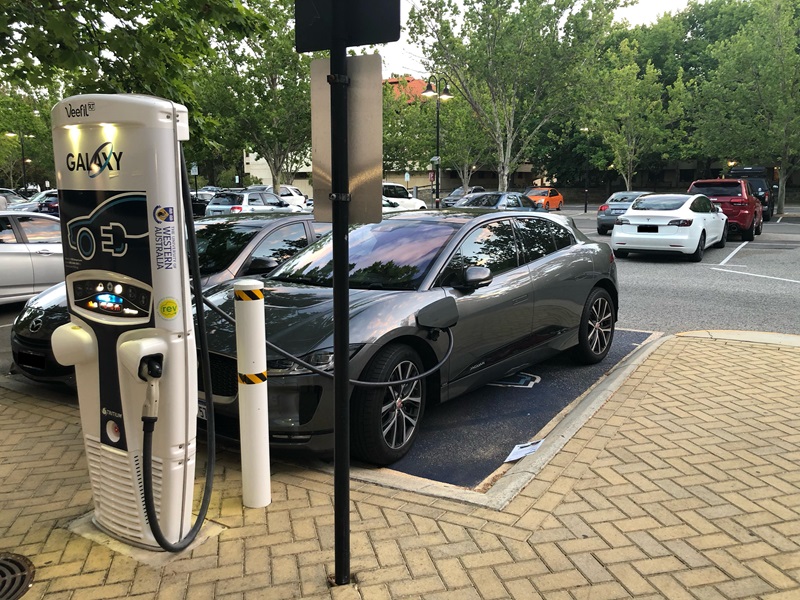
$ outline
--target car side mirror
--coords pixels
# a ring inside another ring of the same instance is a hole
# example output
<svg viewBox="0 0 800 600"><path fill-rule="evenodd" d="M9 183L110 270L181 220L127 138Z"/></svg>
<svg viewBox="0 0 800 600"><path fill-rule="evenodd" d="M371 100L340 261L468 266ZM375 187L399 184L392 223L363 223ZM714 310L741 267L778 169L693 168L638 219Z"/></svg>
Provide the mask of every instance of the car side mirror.
<svg viewBox="0 0 800 600"><path fill-rule="evenodd" d="M416 322L419 327L434 329L440 329L454 326L458 322L459 314L455 299L451 296L447 296L436 301L431 304L424 307L416 314Z"/></svg>
<svg viewBox="0 0 800 600"><path fill-rule="evenodd" d="M486 267L470 266L466 269L463 283L454 287L458 289L472 290L487 286L493 281L493 276L490 269Z"/></svg>
<svg viewBox="0 0 800 600"><path fill-rule="evenodd" d="M279 263L275 258L270 257L268 258L254 258L251 262L245 274L246 275L260 275L269 273L277 267Z"/></svg>

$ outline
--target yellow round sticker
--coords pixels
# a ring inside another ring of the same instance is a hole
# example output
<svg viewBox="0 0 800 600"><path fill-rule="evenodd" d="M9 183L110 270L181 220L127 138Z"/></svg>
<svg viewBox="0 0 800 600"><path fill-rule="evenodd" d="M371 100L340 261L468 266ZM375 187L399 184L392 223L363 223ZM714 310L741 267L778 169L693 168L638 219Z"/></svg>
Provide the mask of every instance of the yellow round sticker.
<svg viewBox="0 0 800 600"><path fill-rule="evenodd" d="M166 298L159 301L158 310L161 317L167 320L175 319L179 312L179 306L177 301L173 298Z"/></svg>

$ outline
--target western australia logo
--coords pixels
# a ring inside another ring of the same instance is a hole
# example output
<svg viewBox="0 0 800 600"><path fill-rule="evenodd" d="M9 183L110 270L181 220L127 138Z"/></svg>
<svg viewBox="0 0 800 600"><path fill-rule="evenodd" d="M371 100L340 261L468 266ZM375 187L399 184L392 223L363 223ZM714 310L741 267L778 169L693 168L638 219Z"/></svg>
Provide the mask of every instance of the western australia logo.
<svg viewBox="0 0 800 600"><path fill-rule="evenodd" d="M106 170L111 171L119 171L123 152L114 152L112 142L108 141L100 145L91 155L87 152L69 153L66 158L66 166L69 171L87 171L89 178L95 178Z"/></svg>

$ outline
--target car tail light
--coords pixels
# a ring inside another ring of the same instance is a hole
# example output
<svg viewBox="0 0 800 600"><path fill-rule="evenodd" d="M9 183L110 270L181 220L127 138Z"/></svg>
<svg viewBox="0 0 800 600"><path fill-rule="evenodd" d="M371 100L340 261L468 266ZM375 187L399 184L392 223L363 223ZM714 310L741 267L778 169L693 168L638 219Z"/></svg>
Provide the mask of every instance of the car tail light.
<svg viewBox="0 0 800 600"><path fill-rule="evenodd" d="M598 212L603 212L609 209L609 205L607 204L603 204L598 208Z"/></svg>
<svg viewBox="0 0 800 600"><path fill-rule="evenodd" d="M615 220L615 225L625 225L629 224L629 220L627 218L619 217Z"/></svg>
<svg viewBox="0 0 800 600"><path fill-rule="evenodd" d="M691 219L675 219L668 222L668 226L687 227L691 226L694 220Z"/></svg>
<svg viewBox="0 0 800 600"><path fill-rule="evenodd" d="M232 206L230 210L231 213L240 213L242 210L242 206Z"/></svg>

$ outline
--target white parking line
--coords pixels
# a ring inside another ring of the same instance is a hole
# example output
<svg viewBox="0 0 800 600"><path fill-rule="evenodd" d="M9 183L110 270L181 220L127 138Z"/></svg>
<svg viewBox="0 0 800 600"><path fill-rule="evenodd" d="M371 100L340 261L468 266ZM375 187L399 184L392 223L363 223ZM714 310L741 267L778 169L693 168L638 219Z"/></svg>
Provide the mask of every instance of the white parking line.
<svg viewBox="0 0 800 600"><path fill-rule="evenodd" d="M748 242L742 242L739 246L724 259L719 265L719 266L723 266L728 263L728 261L732 259L740 250L746 246Z"/></svg>
<svg viewBox="0 0 800 600"><path fill-rule="evenodd" d="M800 280L796 280L784 278L762 275L744 272L736 271L729 269L723 269L712 267L712 270L714 270L732 273L757 277L788 282L795 283L800 283Z"/></svg>

